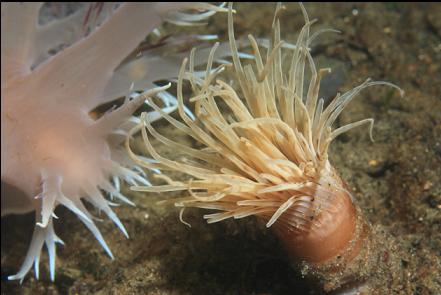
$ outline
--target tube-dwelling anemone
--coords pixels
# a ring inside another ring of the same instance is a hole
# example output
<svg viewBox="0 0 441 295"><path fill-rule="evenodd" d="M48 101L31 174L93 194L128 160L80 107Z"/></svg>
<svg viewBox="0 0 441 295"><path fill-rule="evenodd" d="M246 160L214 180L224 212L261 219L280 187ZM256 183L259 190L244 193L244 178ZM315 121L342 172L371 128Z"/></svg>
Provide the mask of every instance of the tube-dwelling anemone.
<svg viewBox="0 0 441 295"><path fill-rule="evenodd" d="M372 133L373 119L364 119L332 130L333 124L344 109L364 88L377 85L388 85L400 89L391 83L366 81L353 89L338 95L326 106L324 100L318 97L321 78L331 69L317 70L310 52L310 44L323 30L310 34L311 23L303 6L301 7L305 22L294 45L281 41L279 15L284 6L277 6L272 26L272 35L269 42L259 42L250 35L249 40L253 50L255 64L242 64L239 58L233 28L233 11L230 3L228 18L228 31L235 76L239 86L239 92L222 80L216 80L224 65L213 69L212 58L208 60L206 76L202 79L195 75L193 55L183 61L177 85L178 109L181 121L163 112L162 116L173 126L191 137L203 147L198 149L181 144L165 137L156 131L143 114L140 119L142 123L131 131L131 136L140 131L147 150L157 163L153 164L144 162L130 150L128 138L126 144L132 158L142 166L184 173L191 177L186 181L176 181L161 175L168 184L150 187L131 187L135 191L156 192L183 191L188 195L172 200L177 207L181 207L181 221L183 209L190 207L218 210L204 216L208 223L214 223L230 218L240 219L252 215L265 222L280 239L293 259L297 261L305 261L311 268L341 270L360 253L364 239L369 229L348 188L328 160L328 146L339 135L361 125L368 124ZM185 162L162 157L152 145L153 138L172 149L186 154ZM193 104L197 120L193 120L184 112L183 82L188 79L195 94L189 99ZM327 288L332 289L344 283L342 279ZM221 106L229 107L229 111L221 111ZM259 43L265 43L263 50ZM215 45L210 56L215 53ZM304 83L309 75L309 83Z"/></svg>

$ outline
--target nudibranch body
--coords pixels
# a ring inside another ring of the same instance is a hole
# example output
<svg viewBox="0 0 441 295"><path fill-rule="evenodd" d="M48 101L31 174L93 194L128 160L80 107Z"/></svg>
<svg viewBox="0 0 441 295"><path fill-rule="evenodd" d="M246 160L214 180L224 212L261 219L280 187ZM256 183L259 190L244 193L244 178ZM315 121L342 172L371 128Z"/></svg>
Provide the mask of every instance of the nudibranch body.
<svg viewBox="0 0 441 295"><path fill-rule="evenodd" d="M160 48L144 51L134 59L127 59L148 34L166 20L181 24L191 24L198 23L223 8L208 4L196 3L128 3L117 5L113 3L85 6L68 16L43 24L38 23L43 3L1 3L1 176L2 182L1 215L18 214L36 211L36 225L27 255L19 272L8 278L22 280L34 263L37 279L41 248L45 243L49 254L51 279L54 280L56 243L63 243L53 230L54 210L59 205L63 205L77 215L112 258L111 252L84 203L85 200L104 213L128 236L125 228L111 208L117 201L134 204L119 192L119 179L134 184L150 184L140 175L142 171L126 155L121 147L127 129L138 121L131 114L144 103L145 97L165 90L168 86L155 88L154 81L175 78L180 65L175 62L176 55L163 56ZM92 119L90 112L100 105L125 96L126 100L123 105L105 114L97 120ZM164 104L160 109L166 113L175 109L176 101L171 95L160 93ZM158 113L151 112L148 119L152 121L159 118ZM152 89L141 96L130 92ZM184 13L183 8L200 11L195 13ZM180 43L185 43L193 37L181 38Z"/></svg>
<svg viewBox="0 0 441 295"><path fill-rule="evenodd" d="M173 180L161 174L168 184L148 187L142 186L131 187L135 191L158 192L182 191L186 196L171 200L182 212L185 208L194 207L218 211L203 216L210 224L230 218L238 219L253 215L265 222L267 227L273 229L294 260L301 261L318 268L330 264L340 266L353 260L359 253L369 227L355 204L351 193L328 159L328 147L337 136L363 124L370 124L372 133L373 119L365 119L335 129L331 128L345 107L365 88L377 85L387 85L401 90L391 83L366 81L353 89L338 95L327 105L318 97L321 78L331 69L317 70L310 52L310 44L323 30L310 34L312 22L301 4L305 22L294 46L281 40L279 16L283 6L277 6L272 28L273 32L269 44L264 42L266 50L261 48L255 38L248 35L254 54L255 65L243 64L238 56L233 27L233 12L230 4L228 19L228 30L235 78L239 87L238 91L217 76L224 68L224 64L214 69L210 58L203 80L195 75L193 56L184 60L179 76L177 89L179 120L162 112L162 116L174 127L193 138L201 148L190 147L174 141L158 133L143 113L140 125L131 130L131 135L141 131L146 148L157 163L147 163L131 152L128 138L126 144L132 158L141 166L186 173L188 181ZM194 103L195 121L187 116L184 110L183 81L188 80L195 94L189 100ZM168 159L159 154L152 145L153 139L185 155L185 160ZM214 46L211 56L217 50Z"/></svg>

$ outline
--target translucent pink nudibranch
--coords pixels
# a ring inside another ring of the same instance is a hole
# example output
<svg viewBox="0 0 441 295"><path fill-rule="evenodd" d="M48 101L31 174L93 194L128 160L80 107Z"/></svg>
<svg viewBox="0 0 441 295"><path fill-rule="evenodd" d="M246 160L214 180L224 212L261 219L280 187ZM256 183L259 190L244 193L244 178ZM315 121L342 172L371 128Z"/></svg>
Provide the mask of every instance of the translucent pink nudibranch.
<svg viewBox="0 0 441 295"><path fill-rule="evenodd" d="M39 23L43 3L1 3L1 179L2 183L1 206L1 215L18 214L35 211L36 223L30 247L20 270L8 279L22 280L34 264L37 279L41 249L45 243L48 251L51 279L55 276L56 243L63 243L54 231L53 224L55 216L54 211L58 205L63 205L76 214L113 259L112 253L83 203L86 200L109 217L128 238L125 228L111 208L115 201L134 204L119 192L119 179L134 184L150 185L140 171L121 149L121 141L114 138L125 134L123 126L133 121L132 113L144 103L145 98L157 94L164 102L164 112L175 110L176 100L172 96L163 92L167 87L154 87L153 81L174 78L181 60L170 56L163 56L158 48L131 59L127 59L142 41L162 23L168 21L183 25L198 23L224 8L202 3L151 3L99 4L85 5L66 17L59 18L44 24ZM125 96L126 100L123 105L105 114L95 121L89 114L97 106ZM151 120L161 117L153 111L150 115ZM151 88L141 95L129 91L143 91ZM182 12L189 9L193 12Z"/></svg>

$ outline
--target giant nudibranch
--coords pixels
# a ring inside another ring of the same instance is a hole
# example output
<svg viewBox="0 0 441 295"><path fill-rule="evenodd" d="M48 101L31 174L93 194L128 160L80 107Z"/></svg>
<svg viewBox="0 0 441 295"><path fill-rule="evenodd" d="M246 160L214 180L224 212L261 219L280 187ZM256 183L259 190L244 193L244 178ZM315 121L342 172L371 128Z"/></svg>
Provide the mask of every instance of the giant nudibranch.
<svg viewBox="0 0 441 295"><path fill-rule="evenodd" d="M113 259L112 253L83 203L86 200L109 217L127 237L126 230L110 206L117 200L134 205L119 190L119 178L134 184L149 184L139 173L140 169L128 158L121 147L125 133L137 119L130 116L145 101L145 96L137 96L129 91L144 91L155 86L152 82L176 77L181 59L178 54L163 56L161 48L157 46L152 50L142 50L135 58L127 59L149 33L156 29L164 20L185 25L199 23L224 8L202 3L128 3L116 5L112 3L84 6L72 14L45 24L39 24L42 3L1 3L1 178L2 182L1 215L18 214L35 211L36 225L28 252L19 273L8 278L22 280L34 263L37 279L41 248L46 244L49 256L51 279L55 276L55 243L63 243L53 230L54 209L59 205L63 205L76 214ZM109 102L130 94L123 105L95 120L90 116L90 112L103 103ZM167 113L175 109L176 100L170 95L161 93L165 106L162 110ZM168 87L159 87L147 92L147 96L163 91ZM176 43L186 43L191 36L171 39ZM160 118L157 113L151 112L148 121ZM181 11L191 9L191 14Z"/></svg>
<svg viewBox="0 0 441 295"><path fill-rule="evenodd" d="M205 78L195 76L193 55L183 61L179 76L177 89L179 120L163 112L149 99L152 106L174 127L193 138L201 148L190 147L174 141L158 133L143 113L139 125L132 129L131 135L141 132L143 141L150 154L157 162L153 164L142 160L130 150L130 139L127 137L126 145L132 158L141 166L184 173L188 175L186 181L176 180L160 175L168 184L155 186L133 186L134 191L155 192L181 191L187 195L171 200L182 212L185 208L194 207L219 211L204 215L209 224L230 218L240 219L249 216L255 216L273 230L295 261L302 261L320 277L333 272L341 276L332 282L326 279L328 290L335 289L345 283L354 261L368 251L366 239L371 228L358 208L348 187L328 160L328 146L339 135L363 124L369 124L372 133L373 119L365 119L335 129L331 128L342 111L363 89L378 85L392 86L402 92L397 86L387 82L376 82L368 80L353 89L338 95L327 105L318 97L321 78L331 69L317 70L310 52L310 43L321 31L310 34L312 22L301 4L305 22L294 45L281 41L279 15L283 6L278 4L272 26L272 37L263 52L255 38L248 35L254 54L255 65L243 65L238 55L233 26L233 12L230 4L228 18L228 33L238 91L218 77L225 65L213 69L213 59L209 58ZM185 160L169 159L159 154L151 144L154 139L168 147L185 154ZM184 112L183 80L188 80L195 94L188 100L194 104L195 121ZM216 45L212 50L212 57L216 50Z"/></svg>

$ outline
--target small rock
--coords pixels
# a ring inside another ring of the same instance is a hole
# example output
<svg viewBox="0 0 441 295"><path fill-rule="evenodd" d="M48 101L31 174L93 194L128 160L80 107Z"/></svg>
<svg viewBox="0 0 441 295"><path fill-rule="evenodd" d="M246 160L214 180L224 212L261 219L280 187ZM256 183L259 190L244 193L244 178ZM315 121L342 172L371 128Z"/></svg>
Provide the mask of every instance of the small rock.
<svg viewBox="0 0 441 295"><path fill-rule="evenodd" d="M437 208L441 209L441 204L436 200L435 196L432 195L428 196L425 200L425 201L429 206L431 208Z"/></svg>
<svg viewBox="0 0 441 295"><path fill-rule="evenodd" d="M381 177L385 175L386 171L392 167L392 165L386 161L382 161L374 160L375 159L368 161L369 166L366 170L366 172L369 176L374 177Z"/></svg>
<svg viewBox="0 0 441 295"><path fill-rule="evenodd" d="M427 19L429 23L434 29L439 36L441 36L441 16L440 18L441 12L441 6L437 4L435 5L431 5L430 9L428 10Z"/></svg>
<svg viewBox="0 0 441 295"><path fill-rule="evenodd" d="M426 181L423 185L423 190L426 191L430 189L433 185L434 184L430 181Z"/></svg>

